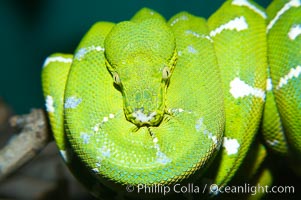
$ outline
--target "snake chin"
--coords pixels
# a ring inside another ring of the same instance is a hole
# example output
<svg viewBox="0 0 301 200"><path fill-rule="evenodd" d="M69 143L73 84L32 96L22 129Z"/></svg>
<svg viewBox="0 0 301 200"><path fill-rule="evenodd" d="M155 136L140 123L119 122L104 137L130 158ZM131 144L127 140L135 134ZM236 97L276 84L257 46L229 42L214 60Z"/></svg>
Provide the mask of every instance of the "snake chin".
<svg viewBox="0 0 301 200"><path fill-rule="evenodd" d="M163 116L163 113L159 111L148 112L147 114L145 113L143 109L137 109L127 117L129 121L130 121L136 125L140 127L141 126L155 126L159 124L162 120Z"/></svg>

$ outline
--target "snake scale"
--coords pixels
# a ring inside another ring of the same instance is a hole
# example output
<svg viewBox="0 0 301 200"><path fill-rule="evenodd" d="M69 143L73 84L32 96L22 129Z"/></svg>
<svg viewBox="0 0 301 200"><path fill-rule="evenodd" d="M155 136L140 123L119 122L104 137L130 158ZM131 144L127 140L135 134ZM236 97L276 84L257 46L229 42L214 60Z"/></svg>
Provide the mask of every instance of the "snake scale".
<svg viewBox="0 0 301 200"><path fill-rule="evenodd" d="M227 1L207 20L185 12L178 13L167 21L157 12L144 8L135 14L131 20L114 24L110 22L99 22L93 25L78 46L73 55L57 53L50 56L45 60L42 73L42 80L47 110L56 142L62 157L73 173L95 194L102 185L111 188L142 184L150 185L154 184L171 185L195 177L206 177L206 171L217 162L212 181L218 185L226 185L235 175L250 151L259 130L265 141L265 146L259 144L261 153L254 165L256 170L267 154L265 147L289 158L300 160L301 146L301 0L274 0L266 10L252 1L242 0Z"/></svg>

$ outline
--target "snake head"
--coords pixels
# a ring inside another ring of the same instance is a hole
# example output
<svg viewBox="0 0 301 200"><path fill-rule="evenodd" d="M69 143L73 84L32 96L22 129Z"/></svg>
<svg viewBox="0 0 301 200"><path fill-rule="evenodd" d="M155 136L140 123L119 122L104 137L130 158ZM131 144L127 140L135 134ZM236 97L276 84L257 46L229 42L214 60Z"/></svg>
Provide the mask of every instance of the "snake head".
<svg viewBox="0 0 301 200"><path fill-rule="evenodd" d="M105 50L106 64L108 69L112 75L113 80L119 87L123 97L123 106L126 119L138 126L157 126L162 120L165 110L165 97L169 79L172 74L176 60L176 47L174 35L170 29L163 20L153 19L149 19L141 22L122 22L116 25L107 36L105 40Z"/></svg>

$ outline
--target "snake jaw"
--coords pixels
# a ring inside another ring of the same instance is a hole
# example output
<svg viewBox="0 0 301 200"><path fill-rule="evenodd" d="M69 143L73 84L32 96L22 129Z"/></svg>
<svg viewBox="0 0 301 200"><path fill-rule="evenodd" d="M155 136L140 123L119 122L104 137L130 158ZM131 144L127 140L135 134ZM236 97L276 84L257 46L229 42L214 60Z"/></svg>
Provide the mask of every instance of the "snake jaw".
<svg viewBox="0 0 301 200"><path fill-rule="evenodd" d="M162 113L159 111L154 111L150 113L146 114L144 112L143 108L139 108L141 109L134 109L136 110L129 115L127 115L128 120L137 125L138 126L153 126L158 125L161 121L163 117L163 113Z"/></svg>

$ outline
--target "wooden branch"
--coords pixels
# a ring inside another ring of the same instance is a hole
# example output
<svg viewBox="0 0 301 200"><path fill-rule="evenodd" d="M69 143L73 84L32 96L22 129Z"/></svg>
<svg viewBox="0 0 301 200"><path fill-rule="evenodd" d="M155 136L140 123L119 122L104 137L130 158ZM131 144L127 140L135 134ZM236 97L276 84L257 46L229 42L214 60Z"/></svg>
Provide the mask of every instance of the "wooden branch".
<svg viewBox="0 0 301 200"><path fill-rule="evenodd" d="M46 115L44 111L40 109L33 109L30 114L19 116L12 117L10 121L11 125L14 127L20 128L21 132L15 136L11 138L9 142L0 150L0 181L10 174L15 171L37 155L49 142L51 139L50 132L48 129L48 125Z"/></svg>

